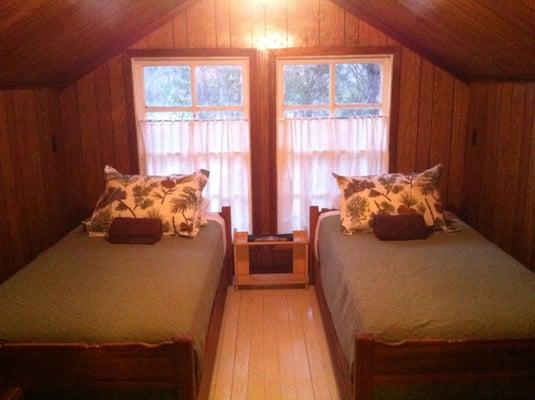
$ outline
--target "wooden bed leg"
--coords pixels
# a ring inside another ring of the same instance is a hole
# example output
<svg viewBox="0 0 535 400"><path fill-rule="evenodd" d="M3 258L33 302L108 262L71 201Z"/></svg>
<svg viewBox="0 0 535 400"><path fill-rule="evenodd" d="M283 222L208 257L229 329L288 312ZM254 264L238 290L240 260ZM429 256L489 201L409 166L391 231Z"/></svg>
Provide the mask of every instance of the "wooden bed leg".
<svg viewBox="0 0 535 400"><path fill-rule="evenodd" d="M315 242L316 228L319 216L319 206L311 206L309 212L309 225L310 229L309 236L310 240L309 241L309 278L310 284L314 284L316 278L314 275L315 268L312 267L316 264L315 247Z"/></svg>
<svg viewBox="0 0 535 400"><path fill-rule="evenodd" d="M355 338L355 352L354 385L354 400L373 400L374 376L374 338L370 335L363 335Z"/></svg>
<svg viewBox="0 0 535 400"><path fill-rule="evenodd" d="M176 396L177 400L195 400L197 392L196 387L196 376L193 343L185 341L177 341L175 344L175 353L176 361L175 368L176 380L175 378Z"/></svg>
<svg viewBox="0 0 535 400"><path fill-rule="evenodd" d="M234 262L233 251L232 233L231 224L232 224L231 217L231 208L228 206L223 206L220 214L225 222L225 234L227 250L226 248L225 265L227 277L227 285L233 285L233 260Z"/></svg>

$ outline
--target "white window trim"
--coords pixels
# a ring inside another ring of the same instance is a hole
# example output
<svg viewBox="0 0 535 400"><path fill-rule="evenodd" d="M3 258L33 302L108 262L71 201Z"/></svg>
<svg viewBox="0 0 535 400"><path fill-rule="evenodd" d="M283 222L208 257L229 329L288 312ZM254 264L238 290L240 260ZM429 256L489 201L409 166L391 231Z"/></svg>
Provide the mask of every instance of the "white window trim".
<svg viewBox="0 0 535 400"><path fill-rule="evenodd" d="M158 58L154 57L146 58L132 58L132 72L134 83L134 93L135 113L137 121L143 120L146 112L190 112L194 113L208 111L242 111L244 114L244 119L249 121L250 109L249 64L249 58L245 57L172 57ZM190 66L191 78L192 85L191 89L192 97L192 106L146 106L144 92L145 94L143 67L148 66L179 66L184 65ZM243 104L234 106L204 106L196 104L195 66L205 66L206 65L238 65L242 66L242 98Z"/></svg>
<svg viewBox="0 0 535 400"><path fill-rule="evenodd" d="M277 58L276 74L277 96L277 120L285 119L284 115L284 111L293 109L306 110L329 110L330 115L329 118L334 118L335 110L340 109L375 108L380 108L382 116L389 118L391 111L391 95L393 71L393 54L374 54L373 56L367 55L316 56L303 56L281 57ZM284 105L284 88L283 69L285 65L295 65L298 64L328 64L330 69L330 103L321 105ZM372 63L381 64L382 73L381 76L381 103L352 103L335 104L335 64L343 62Z"/></svg>

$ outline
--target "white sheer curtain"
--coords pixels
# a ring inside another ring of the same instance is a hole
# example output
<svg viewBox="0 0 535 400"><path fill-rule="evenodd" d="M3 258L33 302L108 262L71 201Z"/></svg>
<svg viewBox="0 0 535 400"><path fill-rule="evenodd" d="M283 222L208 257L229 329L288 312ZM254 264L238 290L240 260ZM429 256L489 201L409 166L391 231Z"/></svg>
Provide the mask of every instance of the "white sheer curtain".
<svg viewBox="0 0 535 400"><path fill-rule="evenodd" d="M384 173L388 171L388 117L359 117L347 119L286 119L278 121L277 138L278 225L278 232L288 232L294 229L301 229L308 226L309 205L331 208L339 192L336 182L332 175L333 172L342 175L368 175Z"/></svg>
<svg viewBox="0 0 535 400"><path fill-rule="evenodd" d="M250 231L251 221L249 120L220 120L215 121L140 121L138 144L141 173L152 175L164 175L176 173L188 173L202 168L210 171L210 178L202 195L209 201L209 210L218 212L222 206L231 205L233 227L242 230Z"/></svg>

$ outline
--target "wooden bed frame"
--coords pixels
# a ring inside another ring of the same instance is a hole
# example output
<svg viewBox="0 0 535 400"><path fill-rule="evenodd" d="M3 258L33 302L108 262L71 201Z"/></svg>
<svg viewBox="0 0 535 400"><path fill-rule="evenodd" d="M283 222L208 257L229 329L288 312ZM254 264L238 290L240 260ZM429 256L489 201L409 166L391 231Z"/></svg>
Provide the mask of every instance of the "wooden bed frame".
<svg viewBox="0 0 535 400"><path fill-rule="evenodd" d="M321 266L315 255L314 244L319 215L327 210L319 211L318 206L311 206L310 211L310 258L312 265L312 272L323 322L325 327L340 393L343 399L368 400L373 399L374 384L401 384L447 382L469 382L502 380L512 381L535 382L535 339L481 340L463 340L453 341L431 340L407 340L399 344L389 344L376 339L370 334L355 335L355 364L352 371L341 348L328 307L320 278Z"/></svg>
<svg viewBox="0 0 535 400"><path fill-rule="evenodd" d="M199 382L193 345L193 338L189 336L179 337L172 341L155 344L137 343L108 343L97 345L90 345L83 343L7 343L0 345L0 387L42 388L65 389L71 388L92 389L170 389L175 391L177 399L204 399L208 398L222 320L227 288L230 282L232 253L230 207L223 207L220 214L225 221L226 255L212 309L204 354L202 377Z"/></svg>

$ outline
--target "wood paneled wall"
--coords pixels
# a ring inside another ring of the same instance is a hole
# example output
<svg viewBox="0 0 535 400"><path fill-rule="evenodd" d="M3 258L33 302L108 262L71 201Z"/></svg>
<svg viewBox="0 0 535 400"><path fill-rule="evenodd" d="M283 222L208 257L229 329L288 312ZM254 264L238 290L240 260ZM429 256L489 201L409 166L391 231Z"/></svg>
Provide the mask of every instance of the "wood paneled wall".
<svg viewBox="0 0 535 400"><path fill-rule="evenodd" d="M470 85L470 94L465 174L463 204L463 215L466 221L476 228L485 236L530 268L535 271L535 83L474 83Z"/></svg>
<svg viewBox="0 0 535 400"><path fill-rule="evenodd" d="M132 48L152 49L163 48L260 48L258 59L259 91L251 94L258 96L261 143L269 143L268 84L268 55L264 45L282 47L360 47L399 46L398 43L328 0L273 0L265 9L260 3L247 0L201 0L135 44ZM70 170L67 178L72 197L80 218L86 215L97 200L102 187L102 170L105 163L115 164L120 171L134 172L135 163L130 161L128 147L137 145L128 140L128 130L134 128L128 116L128 93L127 89L125 55L119 54L64 90L60 94L67 153L66 162ZM402 46L400 111L398 129L397 170L406 172L424 169L440 162L445 166L442 187L448 205L456 211L460 208L463 176L465 129L468 101L468 86L410 50ZM261 189L256 199L255 228L257 232L266 233L273 231L273 223L276 219L270 193L275 189L262 182L255 182ZM262 146L262 152L253 155L265 169L273 169L268 146Z"/></svg>
<svg viewBox="0 0 535 400"><path fill-rule="evenodd" d="M122 54L119 54L84 77L60 92L60 103L62 118L62 129L64 133L65 161L69 169L65 177L69 191L67 195L70 206L70 219L79 220L88 216L103 189L103 169L106 164L114 166L121 172L133 172L130 161L130 145L136 145L128 142L128 131L134 128L128 126L126 94L125 65Z"/></svg>
<svg viewBox="0 0 535 400"><path fill-rule="evenodd" d="M55 242L65 234L67 228L61 193L65 189L61 181L61 177L65 170L60 143L60 116L57 90L49 89L29 89L23 90L0 91L0 276L0 283L27 263L40 252Z"/></svg>

